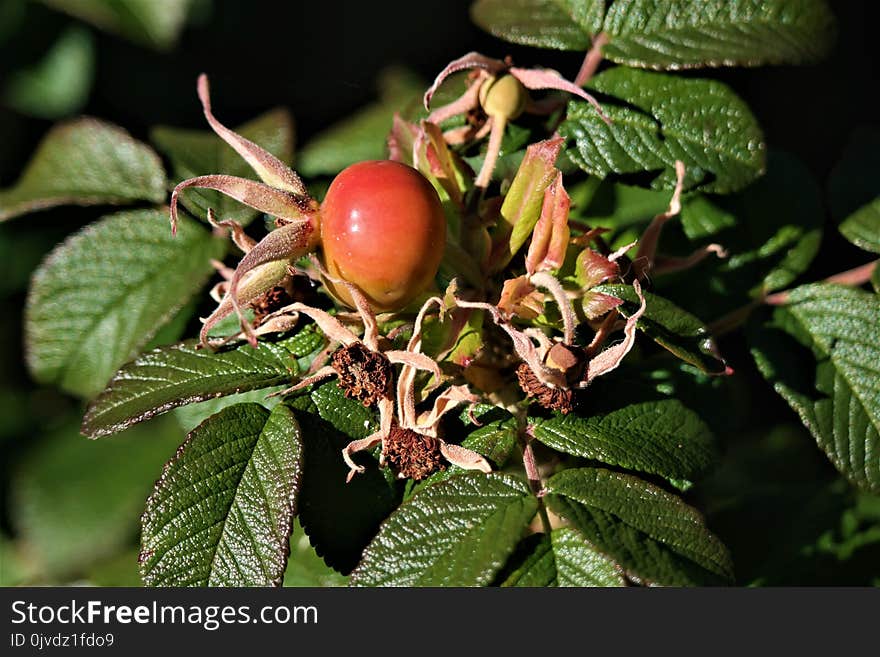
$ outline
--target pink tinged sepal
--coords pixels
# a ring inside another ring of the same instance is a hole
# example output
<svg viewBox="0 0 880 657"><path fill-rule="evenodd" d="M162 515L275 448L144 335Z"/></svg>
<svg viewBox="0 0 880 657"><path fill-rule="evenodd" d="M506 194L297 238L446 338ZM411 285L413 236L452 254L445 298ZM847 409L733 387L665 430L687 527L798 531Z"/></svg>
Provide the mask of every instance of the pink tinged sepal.
<svg viewBox="0 0 880 657"><path fill-rule="evenodd" d="M641 289L640 281L634 280L633 287L640 301L640 308L627 319L624 328L624 340L604 350L588 362L583 380L579 383L579 387L586 387L592 380L617 368L624 358L631 350L635 342L635 337L638 320L642 317L646 309L646 301Z"/></svg>
<svg viewBox="0 0 880 657"><path fill-rule="evenodd" d="M415 144L419 133L419 129L416 125L405 120L397 113L395 113L393 119L391 130L388 135L387 140L389 159L395 161L403 163L411 166L415 166L414 161Z"/></svg>
<svg viewBox="0 0 880 657"><path fill-rule="evenodd" d="M493 75L505 70L507 66L503 61L487 57L477 52L471 52L451 62L438 74L430 88L426 92L424 98L424 104L426 109L430 109L431 100L436 91L449 76L461 71L475 68L484 70Z"/></svg>
<svg viewBox="0 0 880 657"><path fill-rule="evenodd" d="M432 111L426 120L439 125L448 119L461 114L465 114L471 110L479 107L479 96L481 85L485 80L485 76L480 76L470 81L470 85L467 89L460 97L446 105L438 108Z"/></svg>
<svg viewBox="0 0 880 657"><path fill-rule="evenodd" d="M206 74L201 74L198 79L197 89L205 117L215 133L230 145L251 167L264 182L271 186L305 198L309 197L308 192L297 174L277 158L256 144L236 133L219 122L213 115L211 106L209 82Z"/></svg>
<svg viewBox="0 0 880 657"><path fill-rule="evenodd" d="M475 470L489 474L492 470L491 466L486 459L479 454L473 451L458 445L450 444L441 441L440 448L440 452L448 462L461 468L467 470Z"/></svg>
<svg viewBox="0 0 880 657"><path fill-rule="evenodd" d="M440 184L454 202L460 206L463 202L464 191L459 184L459 180L456 171L455 157L449 149L442 132L437 125L423 120L419 126L413 150L415 167L430 175Z"/></svg>
<svg viewBox="0 0 880 657"><path fill-rule="evenodd" d="M559 90L569 93L589 102L596 110L599 115L606 124L611 125L611 121L603 112L601 106L595 98L581 88L560 76L557 72L545 69L526 69L513 67L508 71L530 90Z"/></svg>
<svg viewBox="0 0 880 657"><path fill-rule="evenodd" d="M579 255L576 262L575 277L584 290L588 290L610 279L618 277L620 273L618 264L590 248L586 248Z"/></svg>
<svg viewBox="0 0 880 657"><path fill-rule="evenodd" d="M277 261L262 264L251 269L242 275L234 274L232 280L236 280L235 297L232 296L232 281L226 284L225 294L218 305L208 318L204 320L200 335L200 343L202 347L215 347L219 344L226 343L230 338L223 339L216 342L209 338L210 331L223 319L235 312L239 315L242 330L249 341L255 345L255 336L251 324L244 316L241 309L255 300L282 280L287 273L286 262Z"/></svg>
<svg viewBox="0 0 880 657"><path fill-rule="evenodd" d="M727 258L728 254L726 250L721 245L713 243L697 249L688 256L683 257L665 256L659 255L655 256L654 265L654 273L658 275L684 271L695 266L711 255L714 255L721 259Z"/></svg>
<svg viewBox="0 0 880 657"><path fill-rule="evenodd" d="M343 460L349 466L349 471L346 478L346 482L350 482L356 474L365 472L365 468L355 463L352 458L352 454L362 451L370 449L382 443L383 437L383 433L381 430L363 439L351 441L342 451Z"/></svg>
<svg viewBox="0 0 880 657"><path fill-rule="evenodd" d="M251 323L243 316L242 307L251 302L278 283L288 272L288 262L304 255L314 249L317 237L313 223L309 220L302 220L296 223L287 224L269 233L246 253L239 263L229 283L226 295L218 307L204 323L200 336L203 345L208 346L208 332L222 319L234 311L238 314L243 331L252 345L256 346L256 340Z"/></svg>
<svg viewBox="0 0 880 657"><path fill-rule="evenodd" d="M217 230L229 229L230 231L233 243L244 253L248 253L257 243L257 241L245 233L244 228L237 222L233 220L227 220L219 221L217 220L213 209L209 208L207 212L207 218L210 225ZM227 280L232 277L230 275Z"/></svg>
<svg viewBox="0 0 880 657"><path fill-rule="evenodd" d="M227 175L215 174L188 179L178 184L173 191L170 203L172 232L176 232L178 218L178 198L181 191L187 188L198 188L216 190L252 208L286 221L294 221L301 220L313 213L314 209L309 200L280 189L248 179Z"/></svg>
<svg viewBox="0 0 880 657"><path fill-rule="evenodd" d="M541 213L533 231L530 245L526 258L526 270L530 275L540 271L549 271L559 269L564 261L570 238L570 230L568 224L568 218L570 206L570 198L563 186L562 174L558 172L554 180L545 190Z"/></svg>

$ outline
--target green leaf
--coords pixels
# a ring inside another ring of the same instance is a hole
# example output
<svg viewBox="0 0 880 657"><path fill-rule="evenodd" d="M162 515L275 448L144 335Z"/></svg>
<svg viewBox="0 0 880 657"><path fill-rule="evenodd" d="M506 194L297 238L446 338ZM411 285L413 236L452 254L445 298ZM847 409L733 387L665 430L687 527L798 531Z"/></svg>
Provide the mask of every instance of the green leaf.
<svg viewBox="0 0 880 657"><path fill-rule="evenodd" d="M874 291L880 294L880 266L876 266L874 270L873 274L871 278L871 283L874 289Z"/></svg>
<svg viewBox="0 0 880 657"><path fill-rule="evenodd" d="M806 270L818 252L825 218L821 190L807 168L801 161L786 153L770 151L767 174L741 193L728 197L691 197L684 202L681 218L685 234L692 240L678 247L685 251L714 241L727 249L728 257L720 262L711 259L692 271L683 272L672 289L664 288L664 294L674 298L684 306L712 317L717 317L742 305L749 297L756 298L789 285Z"/></svg>
<svg viewBox="0 0 880 657"><path fill-rule="evenodd" d="M725 361L720 355L718 348L708 329L701 320L680 308L668 300L651 293L644 293L646 301L646 311L638 322L637 327L659 344L682 360L695 366L705 372L713 374L723 374L727 368ZM604 285L593 289L598 292L605 293L625 301L621 308L628 317L639 309L640 302L632 287L625 285Z"/></svg>
<svg viewBox="0 0 880 657"><path fill-rule="evenodd" d="M281 584L289 553L289 543L302 474L302 434L292 411L284 405L277 406L271 413L257 404L242 404L227 408L207 420L193 431L166 467L147 503L142 522L141 572L147 586L268 586Z"/></svg>
<svg viewBox="0 0 880 657"><path fill-rule="evenodd" d="M698 415L674 399L632 404L606 414L587 418L574 415L557 416L547 420L534 420L534 436L541 442L558 451L602 462L611 465L676 479L697 480L718 461L718 453L710 430Z"/></svg>
<svg viewBox="0 0 880 657"><path fill-rule="evenodd" d="M5 587L19 586L26 582L29 575L29 567L25 557L21 552L20 548L3 534L0 534L0 586ZM3 5L0 5L1 12Z"/></svg>
<svg viewBox="0 0 880 657"><path fill-rule="evenodd" d="M281 391L288 385L257 389L245 392L218 397L174 408L172 412L175 419L182 430L187 433L213 415L229 406L242 403L258 403L269 410L271 410L282 401L280 396L268 397L272 393Z"/></svg>
<svg viewBox="0 0 880 657"><path fill-rule="evenodd" d="M80 438L75 421L41 436L35 431L27 453L11 472L9 509L12 525L23 544L40 582L56 583L82 573L83 569L107 559L133 541L137 534L139 514L163 464L180 442L175 423L160 422L133 429L110 441L95 442Z"/></svg>
<svg viewBox="0 0 880 657"><path fill-rule="evenodd" d="M873 201L860 209L841 223L839 229L845 238L863 250L880 253L880 196Z"/></svg>
<svg viewBox="0 0 880 657"><path fill-rule="evenodd" d="M467 473L455 476L422 490L402 505L383 523L378 535L364 551L363 559L352 575L352 584L360 586L478 586L488 584L513 551L526 526L536 512L538 503L524 482L510 475L498 474Z"/></svg>
<svg viewBox="0 0 880 657"><path fill-rule="evenodd" d="M201 286L212 271L210 259L221 258L227 245L191 220L184 220L176 237L171 236L166 210L139 210L123 212L106 217L70 237L50 254L34 275L25 310L25 337L28 365L35 379L42 383L53 383L74 394L88 398L100 392L113 373L136 353L188 300Z"/></svg>
<svg viewBox="0 0 880 657"><path fill-rule="evenodd" d="M596 468L567 469L552 477L547 483L549 504L554 511L571 522L596 550L614 560L630 580L643 584L680 586L729 584L733 578L732 564L726 548L706 527L702 516L679 498L634 476Z"/></svg>
<svg viewBox="0 0 880 657"><path fill-rule="evenodd" d="M93 438L111 434L179 406L244 392L290 383L299 370L296 358L312 351L317 334L304 331L306 340L299 335L276 342L260 341L256 349L243 343L214 352L197 348L198 341L192 340L155 349L126 364L118 371L102 393L88 407L83 422L82 433Z"/></svg>
<svg viewBox="0 0 880 657"><path fill-rule="evenodd" d="M549 537L544 535L534 551L518 569L504 582L501 586L532 587L556 586L561 587L618 587L627 585L613 561L593 550L576 530L569 528L554 529Z"/></svg>
<svg viewBox="0 0 880 657"><path fill-rule="evenodd" d="M675 184L674 164L677 159L686 165L685 189L698 187L704 191L727 193L743 188L763 173L765 147L761 130L747 106L724 84L710 80L679 77L618 67L604 72L593 79L589 86L604 96L599 100L613 124L607 125L592 106L582 101L570 101L568 115L558 130L561 135L574 141L576 149L566 152L584 171L604 178L611 174L641 174L647 171L658 175L651 183L654 188L672 189Z"/></svg>
<svg viewBox="0 0 880 657"><path fill-rule="evenodd" d="M53 120L65 117L80 111L86 103L94 76L95 50L93 39L88 31L80 27L73 26L66 29L37 64L30 68L13 72L5 86L4 95L6 102L12 107L30 116Z"/></svg>
<svg viewBox="0 0 880 657"><path fill-rule="evenodd" d="M376 534L380 524L399 503L401 495L396 485L390 485L372 457L365 455L357 457L367 468L346 484L348 469L342 458L342 450L351 440L365 437L379 428L373 412L354 400L346 398L335 382L331 381L313 391L310 397L320 415L308 412L297 413L305 439L305 460L307 464L303 484L300 521L317 552L330 566L343 573L351 572L359 560L363 549Z"/></svg>
<svg viewBox="0 0 880 657"><path fill-rule="evenodd" d="M880 491L880 391L880 297L862 290L828 284L801 286L789 292L787 305L774 310L772 323L765 330L752 335L752 353L761 372L796 412L838 470L861 489ZM782 341L779 331L789 334L799 343L811 350L817 361L815 372L815 390L805 389L803 377L795 376L805 365L804 355L792 350L792 340Z"/></svg>
<svg viewBox="0 0 880 657"><path fill-rule="evenodd" d="M815 62L827 55L833 43L836 30L834 16L824 0L653 0L633 0L611 3L604 24L604 31L610 36L610 43L602 49L606 58L625 65L662 69L677 69L710 66L754 66L766 64L795 64Z"/></svg>
<svg viewBox="0 0 880 657"><path fill-rule="evenodd" d="M99 28L118 35L137 43L161 50L170 49L176 42L185 22L193 0L113 0L109 2L105 0L42 0L45 4L85 21Z"/></svg>
<svg viewBox="0 0 880 657"><path fill-rule="evenodd" d="M284 577L283 587L341 587L348 585L348 578L338 573L326 565L311 546L308 538L298 521L295 521L293 533L291 537L291 551Z"/></svg>
<svg viewBox="0 0 880 657"><path fill-rule="evenodd" d="M247 178L256 179L256 175L244 159L222 140L212 132L180 129L160 125L151 131L151 140L161 152L167 156L172 164L175 183L198 176L212 174L224 174ZM292 118L287 110L279 109L266 113L236 128L236 132L257 144L283 161L289 163L293 157L294 130ZM219 218L235 220L245 225L258 216L259 212L215 191L198 189L187 189L182 192L181 199L185 206L199 218L206 219L208 208L212 208Z"/></svg>
<svg viewBox="0 0 880 657"><path fill-rule="evenodd" d="M414 74L404 69L391 68L383 72L379 80L379 100L367 106L353 115L313 137L298 154L296 168L302 175L310 177L325 175L334 175L351 164L361 161L386 158L386 138L391 129L394 112L409 114L418 111L425 84Z"/></svg>
<svg viewBox="0 0 880 657"><path fill-rule="evenodd" d="M471 7L471 19L480 27L500 39L527 46L563 50L587 50L591 44L593 35L601 30L605 1L601 0L477 0Z"/></svg>
<svg viewBox="0 0 880 657"><path fill-rule="evenodd" d="M67 204L85 205L122 204L140 200L160 202L165 198L165 176L158 156L146 145L132 138L130 134L117 126L95 119L86 117L59 124L52 128L43 139L20 177L14 186L0 191L0 221L36 210Z"/></svg>

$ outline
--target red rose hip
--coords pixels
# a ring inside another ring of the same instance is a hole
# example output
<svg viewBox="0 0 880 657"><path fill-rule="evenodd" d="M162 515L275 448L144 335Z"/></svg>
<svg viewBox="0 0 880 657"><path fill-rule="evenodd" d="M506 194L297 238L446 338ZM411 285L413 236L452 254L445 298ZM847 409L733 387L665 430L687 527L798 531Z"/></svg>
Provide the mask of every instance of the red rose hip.
<svg viewBox="0 0 880 657"><path fill-rule="evenodd" d="M406 305L432 284L444 253L446 234L446 219L437 193L428 181L416 170L404 164L389 160L360 162L345 169L331 183L320 210L321 218L320 225L324 264L331 275L356 284L366 296L375 311L396 310ZM349 306L354 305L346 289L328 282L328 286L334 295Z"/></svg>

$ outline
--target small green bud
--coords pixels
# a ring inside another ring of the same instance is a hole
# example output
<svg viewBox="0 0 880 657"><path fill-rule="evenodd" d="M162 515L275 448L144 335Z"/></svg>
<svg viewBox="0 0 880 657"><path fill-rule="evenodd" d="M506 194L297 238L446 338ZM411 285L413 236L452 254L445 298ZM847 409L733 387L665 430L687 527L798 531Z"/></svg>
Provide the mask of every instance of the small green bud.
<svg viewBox="0 0 880 657"><path fill-rule="evenodd" d="M527 93L523 85L512 75L506 74L498 78L492 77L486 80L481 87L479 97L481 105L486 114L493 117L497 116L502 117L506 120L513 120L520 116L525 108L527 100Z"/></svg>

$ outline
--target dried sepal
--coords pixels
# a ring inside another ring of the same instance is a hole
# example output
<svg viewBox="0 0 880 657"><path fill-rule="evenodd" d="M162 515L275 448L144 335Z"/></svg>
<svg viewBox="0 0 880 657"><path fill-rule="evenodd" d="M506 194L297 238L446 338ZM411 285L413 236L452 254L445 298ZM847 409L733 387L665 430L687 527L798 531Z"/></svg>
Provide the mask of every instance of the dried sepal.
<svg viewBox="0 0 880 657"><path fill-rule="evenodd" d="M256 339L252 325L243 314L242 308L273 287L288 274L287 266L289 262L313 250L316 244L317 232L311 220L304 220L284 225L269 233L246 253L239 263L230 281L225 298L204 324L200 337L202 344L207 344L208 331L221 319L234 311L239 317L242 328L249 342L256 347Z"/></svg>
<svg viewBox="0 0 880 657"><path fill-rule="evenodd" d="M354 453L370 449L382 443L383 439L383 432L379 431L363 439L352 441L342 449L342 454L344 462L348 465L349 469L346 479L348 483L356 474L365 472L364 467L355 463L352 457Z"/></svg>
<svg viewBox="0 0 880 657"><path fill-rule="evenodd" d="M211 189L222 193L261 212L274 216L286 221L298 221L308 217L316 211L311 202L284 190L277 189L263 183L230 175L216 174L196 177L183 181L176 186L172 192L170 203L172 232L176 233L178 218L178 204L180 191L189 188Z"/></svg>
<svg viewBox="0 0 880 657"><path fill-rule="evenodd" d="M646 302L639 280L633 282L633 287L640 301L640 305L636 312L626 319L624 330L624 340L604 350L587 363L583 380L578 385L585 388L592 380L617 368L624 358L634 346L637 323L646 310Z"/></svg>
<svg viewBox="0 0 880 657"><path fill-rule="evenodd" d="M687 256L683 257L676 257L659 255L655 257L654 266L654 271L657 275L684 271L693 267L700 263L706 258L713 255L721 259L727 258L728 254L727 250L721 245L713 243L697 249Z"/></svg>
<svg viewBox="0 0 880 657"><path fill-rule="evenodd" d="M489 474L493 468L483 456L472 450L463 447L459 445L447 443L441 440L440 443L440 451L444 458L450 463L465 470L474 471L478 471Z"/></svg>
<svg viewBox="0 0 880 657"><path fill-rule="evenodd" d="M599 115L606 124L611 125L611 121L603 112L601 106L595 98L580 87L564 79L558 72L547 69L524 69L516 67L512 67L509 72L526 87L531 90L559 90L576 96L589 102L596 110Z"/></svg>
<svg viewBox="0 0 880 657"><path fill-rule="evenodd" d="M430 110L431 99L437 90L448 77L460 71L477 68L494 75L504 70L507 66L504 61L490 58L476 52L471 52L451 62L440 72L424 95L424 105L426 109Z"/></svg>
<svg viewBox="0 0 880 657"><path fill-rule="evenodd" d="M546 272L539 272L530 276L530 282L536 286L546 289L550 293L557 305L563 322L564 344L572 344L574 333L576 323L570 300L558 279Z"/></svg>
<svg viewBox="0 0 880 657"><path fill-rule="evenodd" d="M205 117L212 129L243 158L266 184L307 200L309 195L299 176L290 168L273 155L251 141L236 133L222 124L214 117L211 106L209 82L206 74L201 74L198 79L197 86L198 96L202 105Z"/></svg>
<svg viewBox="0 0 880 657"><path fill-rule="evenodd" d="M229 229L233 243L244 253L247 253L256 245L257 241L248 235L241 224L233 220L217 220L213 209L209 208L207 212L207 219L210 225L216 230ZM228 276L227 280L232 276Z"/></svg>
<svg viewBox="0 0 880 657"><path fill-rule="evenodd" d="M527 320L533 320L543 312L544 295L532 283L527 275L523 275L511 279L505 280L497 307L503 314L508 319L514 316Z"/></svg>
<svg viewBox="0 0 880 657"><path fill-rule="evenodd" d="M681 197L685 173L685 164L681 161L675 161L676 183L674 191L667 209L663 212L655 216L640 238L639 245L633 264L637 278L643 278L648 275L653 268L660 236L663 227L667 221L681 212Z"/></svg>
<svg viewBox="0 0 880 657"><path fill-rule="evenodd" d="M541 382L552 387L564 387L566 382L563 374L545 366L541 355L529 335L517 329L504 318L496 306L483 302L473 302L459 299L458 303L461 307L485 310L494 321L510 338L517 356L528 365Z"/></svg>

